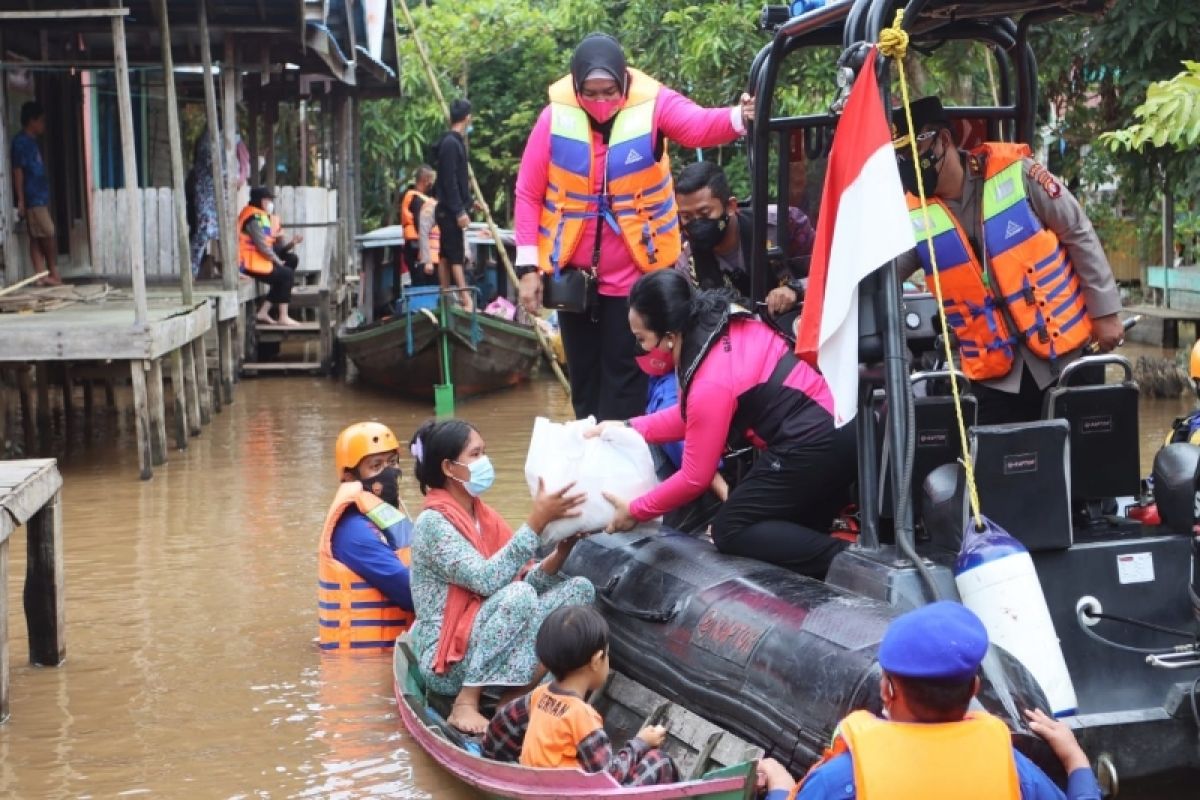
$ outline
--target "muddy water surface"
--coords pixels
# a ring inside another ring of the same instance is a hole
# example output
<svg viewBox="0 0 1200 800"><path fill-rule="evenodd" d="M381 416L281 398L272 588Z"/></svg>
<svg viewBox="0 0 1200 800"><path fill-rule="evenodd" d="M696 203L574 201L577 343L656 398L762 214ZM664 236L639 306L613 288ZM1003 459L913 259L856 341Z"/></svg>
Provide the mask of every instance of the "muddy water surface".
<svg viewBox="0 0 1200 800"><path fill-rule="evenodd" d="M428 408L321 379L281 378L240 383L236 401L149 482L137 482L129 421L109 417L90 438L63 451L68 660L59 670L28 667L20 594L24 569L24 533L15 534L10 563L12 718L0 728L0 796L26 798L110 797L125 796L231 798L471 797L409 742L396 719L388 658L323 659L314 643L315 540L334 487L332 440L344 425L364 418L385 421L404 439L425 418ZM542 382L461 405L459 414L480 426L499 472L489 499L515 524L529 508L521 469L535 413L566 417L569 403L553 383ZM1142 402L1143 467L1146 471L1171 420L1193 404L1185 398ZM419 503L415 485L405 488L410 503Z"/></svg>

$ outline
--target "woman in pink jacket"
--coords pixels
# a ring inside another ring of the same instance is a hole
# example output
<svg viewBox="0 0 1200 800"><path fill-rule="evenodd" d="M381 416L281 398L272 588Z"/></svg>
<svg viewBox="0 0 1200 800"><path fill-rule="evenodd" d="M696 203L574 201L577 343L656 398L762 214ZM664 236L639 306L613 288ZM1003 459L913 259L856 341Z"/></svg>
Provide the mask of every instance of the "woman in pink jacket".
<svg viewBox="0 0 1200 800"><path fill-rule="evenodd" d="M524 151L516 188L516 262L522 305L533 314L543 305L543 280L556 280L579 289L586 274L592 285L575 295L579 302L558 306L576 417L625 418L642 410L646 400L646 376L636 367L634 342L626 328L630 286L644 273L671 267L678 257L681 239L667 152L668 138L686 147L718 146L738 139L753 116L753 99L744 94L738 107L706 110L627 65L620 44L608 35L592 34L583 40L572 55L571 72L550 87L550 102L538 119Z"/></svg>
<svg viewBox="0 0 1200 800"><path fill-rule="evenodd" d="M834 427L831 393L823 377L793 354L791 345L776 329L732 303L734 295L726 290L694 291L687 278L676 270L646 275L632 287L628 324L644 354L643 361L658 372L675 371L679 381L679 403L655 413L596 425L586 435L600 435L608 425L632 426L652 444L684 439L681 469L650 492L632 500L605 495L617 510L611 530L625 530L670 511L698 497L711 483L726 444L750 443L759 449L753 467L731 492L712 524L712 537L719 551L774 563L813 577L824 577L834 556L847 545L829 534L833 518L848 501L856 470L855 426Z"/></svg>

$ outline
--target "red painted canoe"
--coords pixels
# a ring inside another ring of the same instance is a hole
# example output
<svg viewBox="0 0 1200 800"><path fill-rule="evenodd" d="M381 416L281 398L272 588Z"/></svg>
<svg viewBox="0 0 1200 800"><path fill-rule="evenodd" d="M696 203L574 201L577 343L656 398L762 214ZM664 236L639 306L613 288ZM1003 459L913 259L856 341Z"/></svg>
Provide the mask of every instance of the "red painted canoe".
<svg viewBox="0 0 1200 800"><path fill-rule="evenodd" d="M642 800L667 800L677 798L702 798L706 800L750 800L755 794L755 764L749 761L716 769L700 778L666 786L640 787L622 787L607 773L588 774L578 770L539 769L494 761L471 753L448 739L441 715L427 704L419 673L405 645L398 643L394 658L395 693L403 724L416 743L440 765L465 783L491 797L524 800L577 800L594 797L635 798Z"/></svg>

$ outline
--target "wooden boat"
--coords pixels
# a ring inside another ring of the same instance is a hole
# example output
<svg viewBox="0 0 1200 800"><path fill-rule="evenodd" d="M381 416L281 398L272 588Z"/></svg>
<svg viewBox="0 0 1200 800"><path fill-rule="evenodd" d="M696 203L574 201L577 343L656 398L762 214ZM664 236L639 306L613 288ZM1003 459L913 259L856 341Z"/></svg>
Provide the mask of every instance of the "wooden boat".
<svg viewBox="0 0 1200 800"><path fill-rule="evenodd" d="M417 309L358 327L343 326L338 332L338 339L346 355L355 365L363 380L417 399L433 399L434 385L443 383L440 348L441 324L437 315L432 309ZM528 379L540 356L539 344L531 327L481 313L471 314L456 307L447 311L447 338L451 352L451 382L460 398L508 387Z"/></svg>
<svg viewBox="0 0 1200 800"><path fill-rule="evenodd" d="M663 800L678 798L702 798L706 800L748 800L755 795L755 761L761 752L682 709L664 702L662 698L615 672L593 703L604 716L606 725L614 741L623 741L638 730L642 719L636 707L655 706L651 718L669 725L670 735L665 747L682 771L694 777L668 786L622 787L608 773L587 773L577 770L531 768L487 759L478 754L478 743L449 728L434 699L428 697L404 635L397 642L394 658L395 694L403 724L416 743L443 768L488 797L527 800L574 800L578 798L611 797Z"/></svg>

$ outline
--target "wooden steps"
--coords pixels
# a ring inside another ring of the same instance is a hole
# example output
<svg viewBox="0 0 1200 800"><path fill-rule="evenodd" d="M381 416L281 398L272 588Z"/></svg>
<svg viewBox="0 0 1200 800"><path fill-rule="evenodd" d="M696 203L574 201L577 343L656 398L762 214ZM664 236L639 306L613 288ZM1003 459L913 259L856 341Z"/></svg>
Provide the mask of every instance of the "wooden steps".
<svg viewBox="0 0 1200 800"><path fill-rule="evenodd" d="M323 365L318 362L292 361L278 361L274 362L247 362L242 365L243 371L247 373L284 373L291 372L320 373L323 369Z"/></svg>
<svg viewBox="0 0 1200 800"><path fill-rule="evenodd" d="M267 333L267 334L288 336L289 335L312 335L320 332L321 328L319 322L301 322L296 325L265 324L261 322L256 322L256 329L261 334Z"/></svg>

